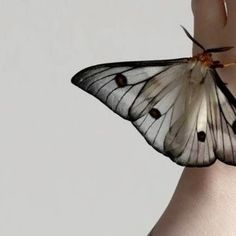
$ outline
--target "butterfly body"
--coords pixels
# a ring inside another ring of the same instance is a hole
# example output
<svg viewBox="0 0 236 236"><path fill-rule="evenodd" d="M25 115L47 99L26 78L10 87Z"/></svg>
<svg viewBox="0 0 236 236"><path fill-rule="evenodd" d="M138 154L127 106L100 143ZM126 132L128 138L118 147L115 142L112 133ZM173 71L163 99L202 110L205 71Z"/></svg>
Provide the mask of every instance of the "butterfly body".
<svg viewBox="0 0 236 236"><path fill-rule="evenodd" d="M72 79L72 83L96 97L116 113L122 117L132 122L137 129L144 137L149 144L158 151L167 156L180 165L196 167L209 166L218 159L228 164L236 165L236 99L219 76L216 70L225 66L218 61L213 61L211 53L224 51L229 49L229 47L215 49L208 49L194 57L168 60L125 62L111 63L98 65L87 68L77 73Z"/></svg>

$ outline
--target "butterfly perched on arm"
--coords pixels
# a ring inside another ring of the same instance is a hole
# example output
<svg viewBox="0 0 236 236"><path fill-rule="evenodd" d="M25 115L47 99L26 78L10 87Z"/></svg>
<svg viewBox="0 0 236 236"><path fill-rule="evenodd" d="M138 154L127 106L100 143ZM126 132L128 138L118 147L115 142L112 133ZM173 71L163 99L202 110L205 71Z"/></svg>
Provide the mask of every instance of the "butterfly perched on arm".
<svg viewBox="0 0 236 236"><path fill-rule="evenodd" d="M230 165L236 165L236 99L221 79L216 69L227 66L218 61L214 61L212 57L212 53L220 53L231 49L233 47L226 47L206 49L198 42L183 28L188 37L199 47L202 49L202 52L192 57L169 60L141 61L131 62L122 62L96 65L85 69L77 73L72 79L72 83L96 97L116 113L125 119L130 120L138 130L152 147L178 164L183 166L196 167L208 166L212 164L218 159Z"/></svg>

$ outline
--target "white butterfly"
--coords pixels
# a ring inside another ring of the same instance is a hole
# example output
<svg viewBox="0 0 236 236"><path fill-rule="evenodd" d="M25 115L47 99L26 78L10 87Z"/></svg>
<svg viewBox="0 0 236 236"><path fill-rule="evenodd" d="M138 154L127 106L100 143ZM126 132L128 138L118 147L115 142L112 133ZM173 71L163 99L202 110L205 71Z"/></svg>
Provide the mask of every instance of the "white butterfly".
<svg viewBox="0 0 236 236"><path fill-rule="evenodd" d="M211 165L217 159L232 165L236 165L236 99L218 75L216 68L221 68L225 66L219 62L212 59L212 53L216 53L226 51L233 47L226 47L206 49L199 43L183 28L188 37L204 51L192 57L169 60L141 61L133 62L122 62L98 65L87 68L77 73L72 79L72 83L98 98L111 109L122 117L132 122L139 131L151 146L177 163L184 166L199 167Z"/></svg>

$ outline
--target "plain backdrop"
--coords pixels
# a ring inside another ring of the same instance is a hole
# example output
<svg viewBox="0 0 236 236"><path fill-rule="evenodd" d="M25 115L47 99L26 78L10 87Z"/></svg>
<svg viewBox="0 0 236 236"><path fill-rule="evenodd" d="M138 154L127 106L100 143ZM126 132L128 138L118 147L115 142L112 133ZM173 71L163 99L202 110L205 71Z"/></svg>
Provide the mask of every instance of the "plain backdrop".
<svg viewBox="0 0 236 236"><path fill-rule="evenodd" d="M0 154L0 236L62 236L66 235L75 236L145 236L157 221L166 207L173 193L180 176L182 169L167 158L158 153L147 144L144 139L130 123L122 119L93 97L71 84L70 79L76 72L85 67L99 63L133 60L164 59L191 56L191 43L179 25L183 25L192 33L191 0L174 1L170 0L139 0L133 1L117 0L73 0L0 0Z"/></svg>

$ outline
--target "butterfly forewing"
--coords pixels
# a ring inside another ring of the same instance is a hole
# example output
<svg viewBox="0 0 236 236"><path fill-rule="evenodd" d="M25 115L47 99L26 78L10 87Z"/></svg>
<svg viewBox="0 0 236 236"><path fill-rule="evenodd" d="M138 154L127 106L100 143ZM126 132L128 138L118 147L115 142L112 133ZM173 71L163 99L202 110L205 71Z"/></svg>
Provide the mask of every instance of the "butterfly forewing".
<svg viewBox="0 0 236 236"><path fill-rule="evenodd" d="M173 65L178 65L186 62L187 59L183 59L160 61L155 61L125 62L105 64L90 67L83 70L76 74L72 79L72 83L76 85L96 97L104 103L115 112L124 118L130 120L131 118L129 115L129 110L134 101L138 97L140 92L147 82Z"/></svg>

